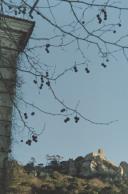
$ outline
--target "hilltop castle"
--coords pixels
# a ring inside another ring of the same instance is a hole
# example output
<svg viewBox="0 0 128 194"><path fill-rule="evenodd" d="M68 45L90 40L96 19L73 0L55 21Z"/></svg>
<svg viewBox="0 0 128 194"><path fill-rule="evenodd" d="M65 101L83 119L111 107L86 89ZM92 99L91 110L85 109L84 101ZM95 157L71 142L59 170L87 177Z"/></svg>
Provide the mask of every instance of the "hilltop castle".
<svg viewBox="0 0 128 194"><path fill-rule="evenodd" d="M86 158L84 159L88 160L93 158L98 157L102 160L107 160L105 154L104 150L103 149L99 149L97 150L99 151L90 153L84 157Z"/></svg>
<svg viewBox="0 0 128 194"><path fill-rule="evenodd" d="M77 175L81 177L89 177L98 175L101 176L104 174L106 174L106 176L110 176L113 177L113 176L118 179L119 179L124 176L125 176L126 166L120 164L119 166L116 165L112 162L108 160L107 159L105 153L103 149L98 149L98 151L96 152L92 152L88 154L84 157L79 157L75 159L76 160L71 159L68 161L66 166L68 166L68 173L73 176L75 175L75 176Z"/></svg>

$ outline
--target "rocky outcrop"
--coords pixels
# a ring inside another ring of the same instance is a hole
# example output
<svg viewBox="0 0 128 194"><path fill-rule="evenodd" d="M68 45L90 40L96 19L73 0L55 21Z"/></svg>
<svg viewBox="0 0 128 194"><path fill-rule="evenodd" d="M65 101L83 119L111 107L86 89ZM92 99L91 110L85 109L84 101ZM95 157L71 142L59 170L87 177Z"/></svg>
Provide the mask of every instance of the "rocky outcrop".
<svg viewBox="0 0 128 194"><path fill-rule="evenodd" d="M124 177L128 177L128 163L124 161L123 160L120 164L120 168L121 167L123 172L122 173Z"/></svg>
<svg viewBox="0 0 128 194"><path fill-rule="evenodd" d="M104 175L111 176L117 175L122 176L120 172L120 171L119 167L113 164L112 162L108 161L102 151L101 154L102 152L101 156L99 151L96 153L91 153L84 157L84 159L80 166L80 169L79 176L85 177L96 176Z"/></svg>
<svg viewBox="0 0 128 194"><path fill-rule="evenodd" d="M128 194L128 163L122 161L119 166L116 165L107 159L103 150L100 149L96 152L92 152L84 157L80 156L75 159L70 159L66 161L57 162L55 157L50 161L49 165L45 166L41 165L40 164L36 166L31 162L24 166L17 163L17 161L10 161L9 166L8 178L11 179L9 186L9 194L14 193L21 193L31 194L35 193L40 194L98 194Z"/></svg>
<svg viewBox="0 0 128 194"><path fill-rule="evenodd" d="M106 158L104 151L101 149L100 149L96 152L94 152L90 153L84 157L77 157L75 160L71 159L67 161L60 162L59 171L65 174L67 174L73 176L81 177L85 178L97 176L111 177L117 179L119 179L123 177L124 175L128 177L128 163L127 165L123 163L119 166L117 166ZM62 167L63 164L63 169Z"/></svg>

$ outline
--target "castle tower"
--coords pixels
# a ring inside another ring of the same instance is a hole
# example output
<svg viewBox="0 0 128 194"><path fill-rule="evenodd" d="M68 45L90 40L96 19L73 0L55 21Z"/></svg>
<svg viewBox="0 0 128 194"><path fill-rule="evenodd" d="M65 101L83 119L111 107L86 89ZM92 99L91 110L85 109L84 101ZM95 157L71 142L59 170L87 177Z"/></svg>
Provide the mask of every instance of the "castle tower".
<svg viewBox="0 0 128 194"><path fill-rule="evenodd" d="M101 159L105 159L106 158L104 150L100 148L100 150L99 148L97 153L98 155Z"/></svg>
<svg viewBox="0 0 128 194"><path fill-rule="evenodd" d="M3 194L5 193L4 188L5 188L6 170L6 162L8 159L8 155L10 151L11 139L11 126L12 122L11 121L14 97L15 97L16 75L16 63L19 55L23 50L24 49L31 34L34 26L34 22L4 15L0 15L0 193Z"/></svg>

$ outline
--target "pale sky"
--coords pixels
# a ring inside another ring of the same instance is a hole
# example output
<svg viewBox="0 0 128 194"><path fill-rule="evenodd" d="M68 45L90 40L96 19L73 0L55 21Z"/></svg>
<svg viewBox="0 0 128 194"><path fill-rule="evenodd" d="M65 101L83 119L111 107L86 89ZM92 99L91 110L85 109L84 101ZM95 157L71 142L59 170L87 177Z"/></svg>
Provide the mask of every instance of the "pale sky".
<svg viewBox="0 0 128 194"><path fill-rule="evenodd" d="M55 117L42 114L36 111L36 115L29 118L28 123L38 129L43 128L45 122L46 126L45 130L39 138L39 143L33 143L30 147L22 143L13 142L13 154L15 158L23 163L25 163L29 161L31 157L35 157L37 163L44 162L46 154L58 154L65 157L63 159L74 158L78 156L83 156L100 148L104 149L108 159L113 161L117 164L124 160L128 162L127 148L128 146L128 88L127 84L128 82L128 63L125 59L122 53L117 53L116 58L110 57L108 64L106 69L101 66L102 59L98 59L95 48L91 47L88 50L87 58L91 59L91 63L89 64L90 74L86 74L83 66L80 67L78 73L71 71L66 74L55 83L53 83L53 87L58 97L68 105L75 108L76 104L79 104L78 111L88 118L96 122L108 122L113 120L117 120L119 121L106 126L107 125L98 125L92 124L82 119L76 124L72 117L69 123L63 123L64 117ZM54 68L56 64L56 73L63 71L66 67L73 66L73 64L82 61L82 60L74 45L68 47L64 50L52 47L49 54L46 53L44 48L43 48L35 54L40 58L40 63L47 64ZM34 77L25 74L23 78L25 82L22 89L22 97L30 101L47 111L59 112L62 107L56 103L49 90L46 86L40 93L33 83ZM33 36L37 34L41 36L51 33L44 22L37 16L36 27ZM16 132L17 140L24 139L26 134L21 130ZM30 114L32 110L28 107L21 107L21 108ZM58 19L61 21L63 12L59 13L63 10L59 10L57 14L62 16ZM119 34L124 33L118 28L117 30ZM65 22L67 18L66 13L64 18ZM114 38L113 32L111 35L112 39ZM30 40L30 46L34 42ZM128 26L128 25L126 24L125 30ZM123 25L126 21L123 21Z"/></svg>

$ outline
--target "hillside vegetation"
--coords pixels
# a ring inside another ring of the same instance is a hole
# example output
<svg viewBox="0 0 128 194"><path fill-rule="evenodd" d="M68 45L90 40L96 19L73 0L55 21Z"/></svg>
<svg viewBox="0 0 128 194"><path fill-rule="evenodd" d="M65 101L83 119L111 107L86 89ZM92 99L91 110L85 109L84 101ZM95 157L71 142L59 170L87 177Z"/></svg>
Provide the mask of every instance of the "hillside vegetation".
<svg viewBox="0 0 128 194"><path fill-rule="evenodd" d="M31 162L24 166L19 164L15 161L9 161L9 171L7 176L11 178L10 180L8 193L13 194L71 194L128 194L128 177L124 174L119 174L118 169L119 167L114 166L112 163L98 156L91 157L79 157L74 160L62 161L57 161L55 157L53 161L52 159L46 167L41 164L35 165ZM81 170L87 170L87 173L81 173ZM93 160L93 164L89 170L89 166L92 162Z"/></svg>

